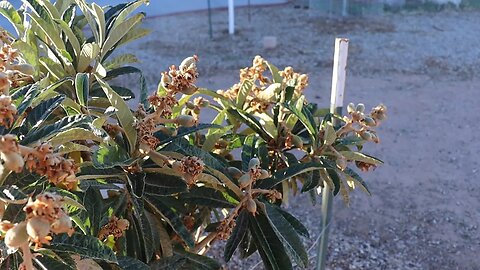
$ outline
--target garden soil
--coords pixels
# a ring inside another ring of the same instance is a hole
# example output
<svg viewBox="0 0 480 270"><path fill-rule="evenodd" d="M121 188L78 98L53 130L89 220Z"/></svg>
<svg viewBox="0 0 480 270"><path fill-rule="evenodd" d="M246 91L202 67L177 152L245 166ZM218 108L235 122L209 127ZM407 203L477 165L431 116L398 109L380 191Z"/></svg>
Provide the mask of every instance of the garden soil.
<svg viewBox="0 0 480 270"><path fill-rule="evenodd" d="M345 37L350 39L346 93L345 102L364 102L369 108L383 102L389 108L389 118L379 129L381 144L367 146L365 151L384 160L385 164L364 176L373 195L368 196L360 190L354 192L348 208L339 197L334 199L334 214L329 244L328 269L480 269L480 126L477 121L480 114L480 12L451 10L438 13L402 12L374 18L322 19L310 17L309 10L295 8L293 3L283 5L250 9L237 9L236 20L237 31L235 37L227 34L227 12L219 9L213 12L213 40L209 37L207 12L188 13L146 19L145 26L153 30L152 35L122 49L136 54L142 62L137 65L144 70L149 84L149 90L154 91L161 71L193 54L199 55L199 86L215 90L224 89L238 81L238 69L249 65L257 53L279 67L290 65L297 71L310 74L310 85L305 92L309 100L327 108L329 104L334 37ZM313 205L305 193L291 198L287 207L310 228L311 238L304 241L311 257L310 269L314 268L320 217L320 205ZM225 269L264 269L255 255L247 260L234 259L226 265ZM262 40L265 35L277 37L278 44L275 49L264 50ZM210 250L210 255L221 258L222 247ZM133 77L125 81L130 87L139 89Z"/></svg>

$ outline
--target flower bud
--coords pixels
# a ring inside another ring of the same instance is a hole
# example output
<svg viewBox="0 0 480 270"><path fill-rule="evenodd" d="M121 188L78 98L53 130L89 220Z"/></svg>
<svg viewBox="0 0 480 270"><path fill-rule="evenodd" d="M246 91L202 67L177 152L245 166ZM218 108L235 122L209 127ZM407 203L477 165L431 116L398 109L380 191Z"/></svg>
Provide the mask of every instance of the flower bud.
<svg viewBox="0 0 480 270"><path fill-rule="evenodd" d="M233 167L228 167L227 170L228 174L232 176L233 178L238 179L243 175L243 172L238 169L239 168Z"/></svg>
<svg viewBox="0 0 480 270"><path fill-rule="evenodd" d="M363 120L364 124L371 127L376 126L376 123L374 119L372 118L367 116L367 118L366 116Z"/></svg>
<svg viewBox="0 0 480 270"><path fill-rule="evenodd" d="M181 115L175 119L175 123L179 125L180 126L187 127L191 127L195 125L196 123L196 121L194 117L189 115Z"/></svg>
<svg viewBox="0 0 480 270"><path fill-rule="evenodd" d="M122 231L124 231L128 229L129 227L129 221L126 219L119 219L117 222L117 228L121 230Z"/></svg>
<svg viewBox="0 0 480 270"><path fill-rule="evenodd" d="M292 140L293 146L295 146L297 148L303 148L303 142L302 138L296 135L293 135L292 133Z"/></svg>
<svg viewBox="0 0 480 270"><path fill-rule="evenodd" d="M347 111L349 115L350 114L354 112L355 110L356 112L356 108L354 103L349 103L347 107Z"/></svg>
<svg viewBox="0 0 480 270"><path fill-rule="evenodd" d="M10 82L8 77L6 73L0 72L0 94L8 94L8 92L10 88Z"/></svg>
<svg viewBox="0 0 480 270"><path fill-rule="evenodd" d="M336 164L342 171L346 169L347 165L347 163L346 159L342 157L343 158L339 158L336 160Z"/></svg>
<svg viewBox="0 0 480 270"><path fill-rule="evenodd" d="M65 233L67 233L71 231L72 229L72 222L69 216L63 212L59 215L58 219L51 224L51 231L56 234Z"/></svg>
<svg viewBox="0 0 480 270"><path fill-rule="evenodd" d="M186 95L191 95L195 93L198 89L199 88L194 85L191 85L181 90L180 92Z"/></svg>
<svg viewBox="0 0 480 270"><path fill-rule="evenodd" d="M238 181L239 183L240 188L243 189L252 183L252 178L251 180L250 174L247 173L247 174L242 175L239 179Z"/></svg>
<svg viewBox="0 0 480 270"><path fill-rule="evenodd" d="M19 153L15 152L7 152L9 153L0 152L0 157L4 162L4 167L8 169L17 173L18 173L22 172L24 165L24 160L22 156Z"/></svg>
<svg viewBox="0 0 480 270"><path fill-rule="evenodd" d="M179 173L180 173L184 172L182 170L182 163L179 161L175 161L172 165L172 169L175 171Z"/></svg>
<svg viewBox="0 0 480 270"><path fill-rule="evenodd" d="M26 75L33 75L35 72L34 67L28 64L19 64L17 65L13 65L12 68L14 70L16 70Z"/></svg>
<svg viewBox="0 0 480 270"><path fill-rule="evenodd" d="M365 111L365 105L361 103L359 103L356 107L356 111L362 113Z"/></svg>
<svg viewBox="0 0 480 270"><path fill-rule="evenodd" d="M14 227L7 231L4 240L6 246L13 249L21 247L23 245L28 242L28 236L26 228L27 225L25 221L15 225Z"/></svg>
<svg viewBox="0 0 480 270"><path fill-rule="evenodd" d="M360 133L361 138L367 141L370 141L372 138L372 133L368 131L364 131Z"/></svg>
<svg viewBox="0 0 480 270"><path fill-rule="evenodd" d="M39 216L31 218L28 222L27 221L26 230L29 236L35 241L40 241L46 237L50 232L50 223L44 218Z"/></svg>
<svg viewBox="0 0 480 270"><path fill-rule="evenodd" d="M249 167L249 170L257 168L260 166L260 160L257 158L252 158L249 162L248 169Z"/></svg>
<svg viewBox="0 0 480 270"><path fill-rule="evenodd" d="M194 56L185 58L181 63L179 66L179 70L184 72L185 71L190 70L188 69L196 68L196 63L198 60L198 58L195 54Z"/></svg>
<svg viewBox="0 0 480 270"><path fill-rule="evenodd" d="M257 178L261 180L261 179L265 179L269 177L270 177L270 175L268 171L264 169L263 168L260 172L260 176Z"/></svg>
<svg viewBox="0 0 480 270"><path fill-rule="evenodd" d="M185 105L187 108L192 110L196 107L195 106L193 103L189 102L188 101Z"/></svg>
<svg viewBox="0 0 480 270"><path fill-rule="evenodd" d="M251 198L249 198L246 202L246 207L248 211L254 215L255 215L255 214L257 210L257 206L255 201Z"/></svg>

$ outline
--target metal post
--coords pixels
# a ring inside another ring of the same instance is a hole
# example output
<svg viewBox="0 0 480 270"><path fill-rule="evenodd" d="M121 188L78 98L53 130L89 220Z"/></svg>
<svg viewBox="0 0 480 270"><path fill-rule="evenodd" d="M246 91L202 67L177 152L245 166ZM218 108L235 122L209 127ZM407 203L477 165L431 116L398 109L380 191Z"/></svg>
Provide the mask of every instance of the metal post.
<svg viewBox="0 0 480 270"><path fill-rule="evenodd" d="M233 35L235 31L234 20L235 22L234 13L234 0L228 0L228 5L229 23L229 34L232 35Z"/></svg>
<svg viewBox="0 0 480 270"><path fill-rule="evenodd" d="M211 4L211 0L207 0L208 10L209 29L209 33L210 39L213 39L213 34L212 23L212 19Z"/></svg>
<svg viewBox="0 0 480 270"><path fill-rule="evenodd" d="M345 86L346 72L349 40L344 38L336 38L335 43L335 50L333 67L332 84L331 94L330 113L341 114L343 105L343 101ZM317 257L317 270L324 270L326 265L326 257L328 246L329 227L331 223L332 215L333 194L332 193L333 187L329 187L325 182L322 191L322 218L320 230L320 239ZM334 118L332 123L334 126L338 125L337 120Z"/></svg>

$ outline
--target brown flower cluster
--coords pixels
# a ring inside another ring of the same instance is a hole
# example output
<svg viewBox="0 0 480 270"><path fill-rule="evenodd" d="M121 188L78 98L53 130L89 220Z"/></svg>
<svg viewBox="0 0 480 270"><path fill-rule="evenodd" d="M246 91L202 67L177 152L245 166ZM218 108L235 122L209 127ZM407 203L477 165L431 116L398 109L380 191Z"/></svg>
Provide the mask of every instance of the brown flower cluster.
<svg viewBox="0 0 480 270"><path fill-rule="evenodd" d="M71 220L64 208L64 201L63 197L52 193L45 192L36 196L35 202L31 197L23 210L26 212L26 220L16 224L12 224L7 221L3 221L1 226L2 232L6 233L4 241L7 247L14 249L19 248L26 244L34 243L36 248L40 247L44 244L49 244L52 237L49 235L54 234L68 233L70 236L74 231Z"/></svg>
<svg viewBox="0 0 480 270"><path fill-rule="evenodd" d="M0 34L0 94L8 95L10 88L19 86L25 82L29 82L33 81L32 75L34 74L34 70L32 66L24 63L20 63L20 56L19 52L10 45L10 40L3 30Z"/></svg>
<svg viewBox="0 0 480 270"><path fill-rule="evenodd" d="M294 72L293 68L289 66L284 69L284 70L279 72L279 76L283 77L283 83L287 85L291 85L295 87L295 91L297 95L298 95L302 94L304 89L308 86L308 76L305 74L301 74Z"/></svg>
<svg viewBox="0 0 480 270"><path fill-rule="evenodd" d="M252 66L240 70L240 82L242 82L246 80L259 81L261 85L264 85L270 82L270 80L262 74L266 71L267 67L267 63L261 56L257 55L258 56L255 56L252 62Z"/></svg>
<svg viewBox="0 0 480 270"><path fill-rule="evenodd" d="M0 224L0 229L4 235L4 242L7 247L11 249L15 249L22 248L23 262L20 266L20 269L34 269L32 261L33 257L30 248L30 244L35 244L35 249L41 248L43 244L49 244L52 239L51 234L56 234L67 233L71 236L74 231L71 220L64 208L64 201L63 197L52 193L45 192L36 196L35 201L30 197L24 209L26 216L26 220L16 224L13 224L8 221L2 221Z"/></svg>
<svg viewBox="0 0 480 270"><path fill-rule="evenodd" d="M103 241L104 240L110 235L111 235L116 239L117 239L123 236L125 231L129 228L129 221L126 219L120 219L116 216L112 216L107 224L102 227L99 232L98 238Z"/></svg>
<svg viewBox="0 0 480 270"><path fill-rule="evenodd" d="M31 172L47 177L50 182L59 187L70 190L77 189L78 181L75 175L78 171L78 167L73 160L65 158L61 155L53 152L53 147L48 143L43 143L33 148L19 145L14 135L8 134L0 137L0 157L2 160L6 169L19 173L23 170L24 166Z"/></svg>
<svg viewBox="0 0 480 270"><path fill-rule="evenodd" d="M175 161L172 165L172 168L182 174L186 182L189 186L193 186L195 185L198 178L201 174L203 172L204 168L205 167L203 162L200 158L193 156L186 156L179 161Z"/></svg>
<svg viewBox="0 0 480 270"><path fill-rule="evenodd" d="M195 115L182 115L174 119L170 119L173 112L173 107L179 104L175 94L182 93L188 95L195 93L198 89L194 84L198 76L196 64L198 60L197 55L184 59L178 68L174 65L171 66L169 72L162 73L161 85L167 94L161 96L156 93L147 99L154 109L152 113L147 113L143 107L139 107L136 113L137 119L136 127L138 135L138 142L141 152L147 153L156 148L160 142L154 135L155 132L160 131L169 134L173 131L164 125L170 123L180 126L190 127L197 124L199 111L195 111Z"/></svg>
<svg viewBox="0 0 480 270"><path fill-rule="evenodd" d="M4 126L8 128L12 126L14 122L16 114L17 114L17 110L16 105L12 104L12 100L10 96L2 95L0 95L0 126Z"/></svg>

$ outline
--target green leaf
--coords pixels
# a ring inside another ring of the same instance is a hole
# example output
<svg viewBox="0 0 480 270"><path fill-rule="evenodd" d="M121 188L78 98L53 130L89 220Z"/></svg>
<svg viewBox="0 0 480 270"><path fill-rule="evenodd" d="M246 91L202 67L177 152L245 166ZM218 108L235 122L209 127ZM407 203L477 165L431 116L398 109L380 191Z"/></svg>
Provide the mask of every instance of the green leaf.
<svg viewBox="0 0 480 270"><path fill-rule="evenodd" d="M258 134L265 140L267 140L271 139L271 137L263 128L261 123L255 118L251 115L247 113L242 110L235 108L231 108L227 110L231 115L240 121L244 123Z"/></svg>
<svg viewBox="0 0 480 270"><path fill-rule="evenodd" d="M304 106L301 111L296 108L296 107L291 105L287 103L282 104L298 118L303 125L304 125L314 141L317 136L317 131L315 127L315 122L313 118L309 112Z"/></svg>
<svg viewBox="0 0 480 270"><path fill-rule="evenodd" d="M153 135L160 140L162 144L164 144L170 142L174 140L199 131L208 129L209 130L216 129L220 129L224 128L220 125L212 124L201 123L197 125L192 127L180 127L177 131L177 132L176 136L170 136L166 135L162 132L158 131Z"/></svg>
<svg viewBox="0 0 480 270"><path fill-rule="evenodd" d="M141 261L138 260L130 257L122 256L124 257L118 257L118 264L122 270L149 270L150 268L149 266Z"/></svg>
<svg viewBox="0 0 480 270"><path fill-rule="evenodd" d="M273 81L275 83L282 83L283 81L283 77L280 76L279 71L277 67L267 62L267 65L272 75Z"/></svg>
<svg viewBox="0 0 480 270"><path fill-rule="evenodd" d="M379 164L383 164L383 161L380 160L376 158L359 152L347 151L340 151L338 152L348 160L359 161L364 162L370 164L378 165Z"/></svg>
<svg viewBox="0 0 480 270"><path fill-rule="evenodd" d="M86 73L77 73L75 79L75 87L77 99L78 100L80 105L85 106L87 106L89 90L89 75Z"/></svg>
<svg viewBox="0 0 480 270"><path fill-rule="evenodd" d="M341 181L340 177L335 169L326 169L328 176L332 181L334 185L333 195L336 196L340 190L341 182Z"/></svg>
<svg viewBox="0 0 480 270"><path fill-rule="evenodd" d="M77 64L76 68L77 72L85 72L90 64L91 64L92 60L96 58L100 50L99 44L95 43L84 43L81 50L80 54L78 57Z"/></svg>
<svg viewBox="0 0 480 270"><path fill-rule="evenodd" d="M143 195L145 191L145 181L146 175L143 171L139 173L133 174L126 174L127 179L130 187L134 196L138 197L136 198L141 198Z"/></svg>
<svg viewBox="0 0 480 270"><path fill-rule="evenodd" d="M331 122L325 122L325 127L324 140L324 144L327 145L332 145L335 141L337 137L336 134L336 132Z"/></svg>
<svg viewBox="0 0 480 270"><path fill-rule="evenodd" d="M154 196L169 196L175 194L181 193L187 191L187 186L181 177L173 175L156 173L147 173L145 180L146 185L145 189L145 193Z"/></svg>
<svg viewBox="0 0 480 270"><path fill-rule="evenodd" d="M223 267L216 261L208 257L199 255L185 251L177 249L174 255L170 257L164 257L154 262L150 266L152 270L168 270L172 269L179 270L219 270Z"/></svg>
<svg viewBox="0 0 480 270"><path fill-rule="evenodd" d="M275 208L275 210L281 214L290 224L298 234L308 238L310 237L308 230L299 220L289 213L281 208L281 207L274 205L270 205Z"/></svg>
<svg viewBox="0 0 480 270"><path fill-rule="evenodd" d="M31 129L35 129L39 127L48 117L56 108L58 108L65 98L65 96L64 95L60 95L55 97L40 103L40 104L34 107L28 114L26 121L31 128Z"/></svg>
<svg viewBox="0 0 480 270"><path fill-rule="evenodd" d="M306 178L303 184L301 191L302 193L313 189L317 187L320 182L320 177L319 170L315 170L313 171L308 173Z"/></svg>
<svg viewBox="0 0 480 270"><path fill-rule="evenodd" d="M286 270L293 269L289 257L285 251L282 243L275 232L265 214L261 213L255 216L249 215L249 228L257 247L266 269L279 270Z"/></svg>
<svg viewBox="0 0 480 270"><path fill-rule="evenodd" d="M248 223L250 213L245 209L242 209L235 221L236 224L225 246L224 256L224 260L227 262L229 261L235 251L245 235L249 226Z"/></svg>
<svg viewBox="0 0 480 270"><path fill-rule="evenodd" d="M90 225L90 232L92 236L97 236L100 229L101 223L104 216L105 215L104 210L104 202L99 190L93 187L89 187L85 192L83 199L83 206L85 207L87 216L88 216Z"/></svg>
<svg viewBox="0 0 480 270"><path fill-rule="evenodd" d="M136 150L137 133L134 126L135 119L131 111L128 106L122 98L115 92L112 89L109 85L97 77L97 80L104 91L112 106L118 109L116 113L118 119L126 134L130 147L130 152L132 153Z"/></svg>
<svg viewBox="0 0 480 270"><path fill-rule="evenodd" d="M246 137L244 142L241 156L242 158L242 169L245 173L249 171L249 163L251 159L255 157L257 150L255 147L257 139L255 134L253 134Z"/></svg>
<svg viewBox="0 0 480 270"><path fill-rule="evenodd" d="M226 167L228 167L228 164L215 157L211 154L195 146L189 144L187 140L181 139L176 139L167 145L166 147L162 148L162 151L166 151L177 152L184 155L195 156L200 158L207 166L215 169L221 171Z"/></svg>
<svg viewBox="0 0 480 270"><path fill-rule="evenodd" d="M194 187L189 190L189 192L183 193L178 197L188 203L195 205L199 205L206 206L214 208L232 208L236 206L236 205L228 201L225 197L223 193L217 190L211 188L203 187Z"/></svg>
<svg viewBox="0 0 480 270"><path fill-rule="evenodd" d="M249 80L245 80L241 83L240 88L236 102L237 107L242 109L244 108L244 104L246 100L246 98L249 94L252 89L254 83Z"/></svg>
<svg viewBox="0 0 480 270"><path fill-rule="evenodd" d="M93 165L98 169L105 169L112 168L118 166L127 166L132 164L137 159L130 158L127 152L116 144L114 145L104 145L99 148L93 156Z"/></svg>
<svg viewBox="0 0 480 270"><path fill-rule="evenodd" d="M276 234L282 243L284 247L290 258L294 260L301 268L306 268L308 264L308 255L301 241L296 232L296 231L277 209L279 209L271 205L267 202L265 202L265 210L268 218Z"/></svg>
<svg viewBox="0 0 480 270"><path fill-rule="evenodd" d="M277 171L269 178L262 180L260 180L256 187L264 189L269 189L280 183L285 180L289 179L297 175L314 170L328 167L327 165L316 162L310 162L308 163L301 163L295 164Z"/></svg>
<svg viewBox="0 0 480 270"><path fill-rule="evenodd" d="M55 20L55 21L60 29L61 29L68 39L68 41L72 47L75 58L77 58L81 53L81 47L79 42L75 34L65 21L58 19Z"/></svg>
<svg viewBox="0 0 480 270"><path fill-rule="evenodd" d="M109 69L116 69L124 65L124 64L137 63L139 62L138 58L135 55L131 54L122 54L105 63L104 64L105 67Z"/></svg>
<svg viewBox="0 0 480 270"><path fill-rule="evenodd" d="M134 28L142 21L145 16L145 14L143 13L139 13L126 20L119 25L112 31L110 31L108 36L105 41L105 42L102 47L102 50L100 59L104 59L105 56L112 47L120 41L130 30Z"/></svg>
<svg viewBox="0 0 480 270"><path fill-rule="evenodd" d="M361 176L355 172L355 171L348 167L344 169L343 172L348 177L354 180L360 184L364 189L367 193L367 194L371 195L371 193L368 187L368 186Z"/></svg>
<svg viewBox="0 0 480 270"><path fill-rule="evenodd" d="M102 142L102 138L96 135L93 131L83 128L72 128L58 133L56 136L52 137L49 141L52 145L63 145L69 142L81 140L90 140L98 142Z"/></svg>
<svg viewBox="0 0 480 270"><path fill-rule="evenodd" d="M67 252L74 254L77 254L85 258L91 258L89 259L99 260L111 263L117 263L116 257L114 253L110 248L106 246L97 238L93 236L85 235L78 233L74 233L71 237L66 234L59 235L54 238L49 248L54 251Z"/></svg>
<svg viewBox="0 0 480 270"><path fill-rule="evenodd" d="M151 259L156 249L157 244L154 240L153 232L152 229L152 225L146 215L146 211L144 205L144 199L134 197L132 201L133 203L134 216L133 217L135 224L135 228L137 231L137 235L139 236L138 240L141 245L141 250L139 250L143 255L143 260L148 263Z"/></svg>
<svg viewBox="0 0 480 270"><path fill-rule="evenodd" d="M165 204L159 199L156 197L149 197L148 199L155 207L158 212L157 214L160 214L187 245L188 247L193 248L195 243L193 239L191 234L185 226L182 219L175 211Z"/></svg>
<svg viewBox="0 0 480 270"><path fill-rule="evenodd" d="M14 6L8 1L1 1L0 4L0 14L4 16L12 25L17 33L18 36L21 36L23 34L24 30L22 17L19 14Z"/></svg>
<svg viewBox="0 0 480 270"><path fill-rule="evenodd" d="M39 87L38 82L34 84L25 86L15 91L11 96L12 99L17 108L17 115L21 115L30 107L32 103L35 98L39 93Z"/></svg>
<svg viewBox="0 0 480 270"><path fill-rule="evenodd" d="M25 199L28 197L16 186L4 186L1 188L0 197L1 198L7 200L20 200Z"/></svg>
<svg viewBox="0 0 480 270"><path fill-rule="evenodd" d="M73 116L69 116L65 117L58 121L52 124L39 128L28 133L25 137L21 142L22 145L28 145L35 142L43 140L44 141L57 133L88 123L91 121L90 117L85 115L75 115Z"/></svg>

